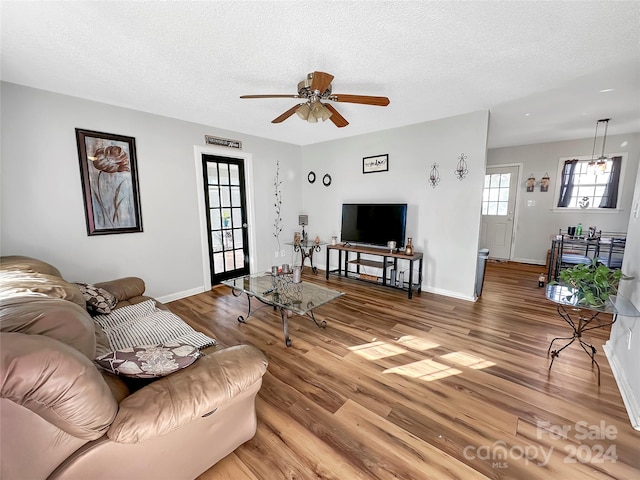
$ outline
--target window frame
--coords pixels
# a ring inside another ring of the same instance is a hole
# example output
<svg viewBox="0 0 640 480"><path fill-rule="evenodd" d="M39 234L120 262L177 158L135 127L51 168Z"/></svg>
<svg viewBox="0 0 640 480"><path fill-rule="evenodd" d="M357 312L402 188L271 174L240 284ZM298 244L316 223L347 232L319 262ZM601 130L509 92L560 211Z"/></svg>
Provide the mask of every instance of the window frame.
<svg viewBox="0 0 640 480"><path fill-rule="evenodd" d="M623 197L623 193L628 155L628 152L620 152L616 153L607 153L606 157L621 157L621 168L618 186L618 192L616 208L610 208L592 207L583 209L578 206L574 207L557 207L559 199L562 182L562 176L564 164L566 160L590 161L594 158L590 155L574 156L561 157L558 159L552 208L550 209L554 212L580 212L590 214L617 213L622 211L621 205L621 201Z"/></svg>
<svg viewBox="0 0 640 480"><path fill-rule="evenodd" d="M507 201L497 200L496 211L499 207L499 203L506 203L508 207L509 203L508 199L510 194L511 184L511 173L489 174L485 172L485 182L487 176L491 177L493 175L508 175L509 177L506 187L498 186L497 189L499 193L501 189L507 191ZM481 215L483 216L502 217L506 217L510 215L508 208L507 207L507 212L504 214L497 213L493 214L489 213L484 213L484 203L485 205L484 194L486 188L483 183L482 199L481 204ZM487 190L491 191L491 186L489 186ZM491 200L487 200L486 203L491 202ZM487 204L487 210L489 209Z"/></svg>

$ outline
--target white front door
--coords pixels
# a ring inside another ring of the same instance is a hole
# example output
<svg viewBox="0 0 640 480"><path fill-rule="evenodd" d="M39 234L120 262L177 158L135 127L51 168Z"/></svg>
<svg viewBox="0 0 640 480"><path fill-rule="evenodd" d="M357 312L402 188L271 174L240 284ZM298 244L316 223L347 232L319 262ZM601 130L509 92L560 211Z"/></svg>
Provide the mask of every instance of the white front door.
<svg viewBox="0 0 640 480"><path fill-rule="evenodd" d="M519 170L519 166L506 166L502 167L487 167L483 192L480 248L488 248L490 258L507 260L511 258L511 249L513 236L514 218Z"/></svg>

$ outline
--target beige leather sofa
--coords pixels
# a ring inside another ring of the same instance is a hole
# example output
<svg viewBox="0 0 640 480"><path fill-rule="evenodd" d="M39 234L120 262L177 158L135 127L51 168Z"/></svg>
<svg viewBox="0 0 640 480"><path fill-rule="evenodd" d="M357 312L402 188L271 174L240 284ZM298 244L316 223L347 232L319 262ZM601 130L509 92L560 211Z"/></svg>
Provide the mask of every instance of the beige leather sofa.
<svg viewBox="0 0 640 480"><path fill-rule="evenodd" d="M1 258L0 277L0 378L2 392L0 403L0 476L1 480L72 479L94 480L101 479L193 479L254 435L256 430L255 398L267 366L265 356L252 346L212 347L204 350L205 355L186 368L154 381L129 381L99 369L93 360L104 343L84 305L84 299L75 285L64 281L56 267L34 259L14 256ZM119 301L118 306L145 301L143 280L131 277L97 285L113 293Z"/></svg>

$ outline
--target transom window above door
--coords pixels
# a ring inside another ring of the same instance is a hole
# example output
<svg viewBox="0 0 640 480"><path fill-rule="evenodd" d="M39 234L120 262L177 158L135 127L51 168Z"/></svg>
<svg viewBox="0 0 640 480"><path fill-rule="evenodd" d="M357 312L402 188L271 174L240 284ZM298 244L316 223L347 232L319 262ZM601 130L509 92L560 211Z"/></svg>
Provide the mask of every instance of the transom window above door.
<svg viewBox="0 0 640 480"><path fill-rule="evenodd" d="M509 190L511 178L511 173L505 173L501 174L486 174L483 191L482 204L482 215L508 215L509 211L508 207L509 203Z"/></svg>

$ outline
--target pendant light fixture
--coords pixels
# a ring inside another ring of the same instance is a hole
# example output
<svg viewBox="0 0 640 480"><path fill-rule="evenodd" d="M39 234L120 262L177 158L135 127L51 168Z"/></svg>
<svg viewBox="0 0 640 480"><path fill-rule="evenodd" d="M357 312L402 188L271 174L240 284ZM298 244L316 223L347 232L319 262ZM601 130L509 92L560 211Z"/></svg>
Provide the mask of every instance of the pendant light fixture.
<svg viewBox="0 0 640 480"><path fill-rule="evenodd" d="M606 170L607 162L609 158L605 156L605 149L608 125L610 118L602 119L597 121L592 152L592 158L588 165L591 168L598 168L599 173L603 174ZM598 130L600 123L604 123L604 134L602 144L602 150L600 156L596 161L595 156L595 151L596 147Z"/></svg>

